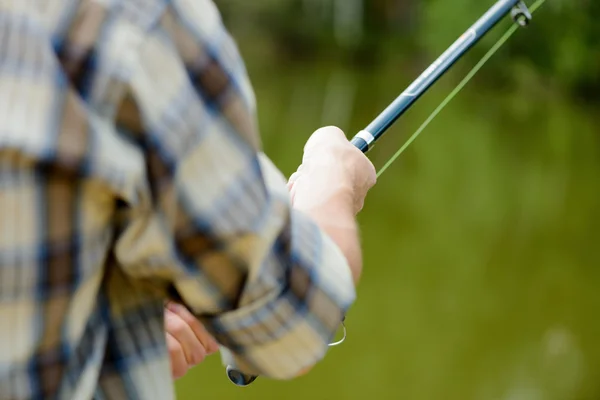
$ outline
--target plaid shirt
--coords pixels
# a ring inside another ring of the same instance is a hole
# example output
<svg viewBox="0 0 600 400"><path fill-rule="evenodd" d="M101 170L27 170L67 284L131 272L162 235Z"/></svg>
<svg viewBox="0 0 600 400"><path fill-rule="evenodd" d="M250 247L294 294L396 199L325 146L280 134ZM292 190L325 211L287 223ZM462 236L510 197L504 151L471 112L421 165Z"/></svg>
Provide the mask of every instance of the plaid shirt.
<svg viewBox="0 0 600 400"><path fill-rule="evenodd" d="M163 325L163 300L174 297L188 306L231 354L242 371L284 380L322 358L355 294L349 270L341 251L311 220L291 208L284 177L261 152L255 117L253 92L236 47L222 25L218 12L211 0L0 0L0 399L172 399L174 395Z"/></svg>

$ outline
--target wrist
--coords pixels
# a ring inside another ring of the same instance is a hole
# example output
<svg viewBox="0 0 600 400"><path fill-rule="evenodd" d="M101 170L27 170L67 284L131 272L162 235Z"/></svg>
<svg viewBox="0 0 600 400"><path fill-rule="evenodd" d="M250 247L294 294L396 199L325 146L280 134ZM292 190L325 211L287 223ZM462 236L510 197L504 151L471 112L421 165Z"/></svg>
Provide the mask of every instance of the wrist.
<svg viewBox="0 0 600 400"><path fill-rule="evenodd" d="M336 188L330 188L318 192L300 193L297 190L293 199L293 207L307 214L323 223L340 223L354 220L355 215L354 210L354 200L351 188L338 184ZM321 195L316 196L312 193L320 193Z"/></svg>
<svg viewBox="0 0 600 400"><path fill-rule="evenodd" d="M357 222L350 201L344 196L340 196L318 206L305 208L293 206L295 209L309 216L338 247L346 259L356 286L362 273L362 253L360 247L360 243Z"/></svg>

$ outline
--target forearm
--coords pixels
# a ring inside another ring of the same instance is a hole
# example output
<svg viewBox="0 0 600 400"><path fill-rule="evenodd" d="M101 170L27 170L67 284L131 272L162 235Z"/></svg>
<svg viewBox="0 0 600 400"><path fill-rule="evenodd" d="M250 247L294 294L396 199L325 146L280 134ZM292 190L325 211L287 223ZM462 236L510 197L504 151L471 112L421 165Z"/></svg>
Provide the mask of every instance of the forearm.
<svg viewBox="0 0 600 400"><path fill-rule="evenodd" d="M317 207L303 209L301 206L297 208L313 219L317 224L333 241L339 248L345 257L351 270L355 286L358 282L362 272L362 253L360 243L359 231L357 222L349 203L346 199L341 196Z"/></svg>
<svg viewBox="0 0 600 400"><path fill-rule="evenodd" d="M334 226L321 225L321 227L332 239L338 246L346 258L353 277L354 284L357 285L360 279L362 272L362 255L357 224L353 222L353 228L342 228Z"/></svg>

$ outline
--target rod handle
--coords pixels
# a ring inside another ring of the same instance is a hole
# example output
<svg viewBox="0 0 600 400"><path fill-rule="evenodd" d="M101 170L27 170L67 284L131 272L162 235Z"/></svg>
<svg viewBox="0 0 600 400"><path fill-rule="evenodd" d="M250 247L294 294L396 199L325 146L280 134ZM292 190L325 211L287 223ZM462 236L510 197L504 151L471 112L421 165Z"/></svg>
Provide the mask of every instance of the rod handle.
<svg viewBox="0 0 600 400"><path fill-rule="evenodd" d="M365 153L369 150L369 146L367 142L363 139L355 136L356 137L352 138L350 142L356 147L364 153Z"/></svg>
<svg viewBox="0 0 600 400"><path fill-rule="evenodd" d="M226 372L227 376L231 382L237 386L244 387L249 385L256 380L257 376L249 375L243 373L237 370L229 364L226 368Z"/></svg>
<svg viewBox="0 0 600 400"><path fill-rule="evenodd" d="M373 134L366 129L364 129L357 133L350 141L352 144L364 153L366 153L375 145L376 138Z"/></svg>

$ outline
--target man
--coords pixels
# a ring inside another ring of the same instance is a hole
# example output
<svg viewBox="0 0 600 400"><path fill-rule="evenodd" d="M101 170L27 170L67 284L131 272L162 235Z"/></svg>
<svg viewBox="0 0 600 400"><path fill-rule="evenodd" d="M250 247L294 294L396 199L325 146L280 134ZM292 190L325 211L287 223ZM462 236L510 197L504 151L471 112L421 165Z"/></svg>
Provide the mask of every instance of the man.
<svg viewBox="0 0 600 400"><path fill-rule="evenodd" d="M192 354L180 331L164 333L164 306L195 316L183 325L193 330L202 325L221 346L228 349L239 370L276 379L293 379L323 358L339 323L355 298L355 286L362 269L360 246L355 218L375 180L374 166L335 128L323 128L312 135L305 148L302 165L288 182L261 151L251 87L235 45L224 29L211 0L62 0L44 1L0 0L0 371L0 399L173 399L172 372L167 347L170 335L192 364L201 354ZM215 352L215 343L206 343L205 351Z"/></svg>

